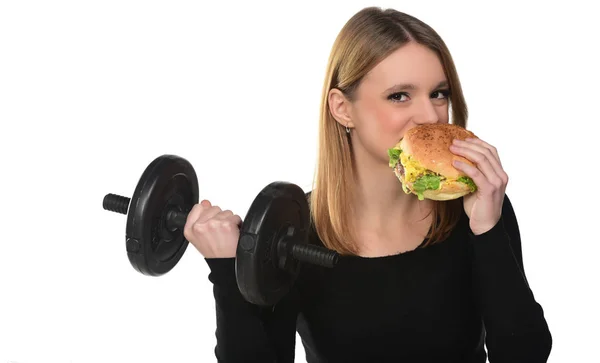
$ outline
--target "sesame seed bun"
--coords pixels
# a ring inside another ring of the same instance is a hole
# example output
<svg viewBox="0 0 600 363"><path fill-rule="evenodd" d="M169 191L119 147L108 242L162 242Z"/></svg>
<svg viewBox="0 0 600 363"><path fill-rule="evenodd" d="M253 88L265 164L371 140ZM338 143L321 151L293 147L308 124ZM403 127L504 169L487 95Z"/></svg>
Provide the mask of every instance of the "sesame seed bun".
<svg viewBox="0 0 600 363"><path fill-rule="evenodd" d="M401 151L401 157L390 161L390 166L394 168L394 172L397 178L402 182L405 192L417 194L419 199L444 200L456 199L475 191L476 187L470 178L461 171L455 168L452 163L456 160L474 166L472 162L465 158L452 153L449 149L454 139L477 138L474 133L454 124L436 123L438 124L426 124L417 126L407 131L404 136L394 148ZM431 178L436 177L440 181L428 186L424 191L422 184L420 188L415 188L415 182L422 183L424 174ZM432 185L436 185L438 189L433 189Z"/></svg>

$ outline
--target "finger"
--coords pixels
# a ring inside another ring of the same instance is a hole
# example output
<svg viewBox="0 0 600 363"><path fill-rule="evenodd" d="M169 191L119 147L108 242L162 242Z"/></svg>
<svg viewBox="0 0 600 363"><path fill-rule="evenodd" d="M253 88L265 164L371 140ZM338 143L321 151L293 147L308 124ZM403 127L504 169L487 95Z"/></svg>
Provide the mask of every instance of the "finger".
<svg viewBox="0 0 600 363"><path fill-rule="evenodd" d="M212 207L211 203L207 200L203 200L202 202L193 206L191 210L188 214L186 219L186 223L184 227L184 233L187 237L191 234L193 226L203 212L208 208Z"/></svg>
<svg viewBox="0 0 600 363"><path fill-rule="evenodd" d="M231 215L226 215L222 218L223 212L221 212L206 223L200 223L195 225L196 227L202 229L207 228L210 230L223 232L224 231L232 231L237 230L241 227L242 221L240 217L231 213Z"/></svg>
<svg viewBox="0 0 600 363"><path fill-rule="evenodd" d="M485 175L476 167L468 164L461 161L455 160L452 165L457 169L461 171L473 180L473 181L477 187L477 190L483 193L488 194L495 190L493 186Z"/></svg>
<svg viewBox="0 0 600 363"><path fill-rule="evenodd" d="M468 160L474 163L479 170L488 181L491 184L499 187L502 181L499 176L494 169L490 160L486 155L476 150L474 150L473 145L469 145L461 146L452 145L450 149L454 153L464 157Z"/></svg>
<svg viewBox="0 0 600 363"><path fill-rule="evenodd" d="M192 223L196 221L202 212L208 208L212 207L211 203L207 200L203 200L201 203L197 204L194 205L188 214L187 218L186 219L186 223Z"/></svg>
<svg viewBox="0 0 600 363"><path fill-rule="evenodd" d="M230 225L233 225L239 227L237 228L241 228L243 222L240 216L238 215L232 215L225 217L223 220L230 223Z"/></svg>
<svg viewBox="0 0 600 363"><path fill-rule="evenodd" d="M230 217L228 217L233 223L239 227L241 227L243 223L243 221L239 215L234 215Z"/></svg>
<svg viewBox="0 0 600 363"><path fill-rule="evenodd" d="M458 146L468 148L476 151L486 156L490 162L495 171L499 176L500 170L502 170L502 166L497 155L494 154L494 152L480 143L473 142L469 141L456 139L453 143Z"/></svg>
<svg viewBox="0 0 600 363"><path fill-rule="evenodd" d="M240 216L238 215L232 214L234 213L230 210L226 210L217 214L213 219L221 221L222 221L226 226L228 222L229 224L237 226L239 228L241 228L243 222Z"/></svg>
<svg viewBox="0 0 600 363"><path fill-rule="evenodd" d="M229 217L233 215L233 212L230 210L225 210L220 212L214 216L214 219L221 220L225 220Z"/></svg>
<svg viewBox="0 0 600 363"><path fill-rule="evenodd" d="M497 161L499 165L502 165L499 155L496 148L488 143L484 141L479 138L467 138L466 137L465 142L471 143L485 148L491 152L491 153Z"/></svg>
<svg viewBox="0 0 600 363"><path fill-rule="evenodd" d="M211 219L217 215L221 212L222 212L221 208L217 206L213 206L203 210L199 215L197 220L196 220L195 224L203 223Z"/></svg>
<svg viewBox="0 0 600 363"><path fill-rule="evenodd" d="M466 143L474 146L486 153L490 159L495 169L496 173L506 185L508 182L508 176L504 170L501 162L496 148L488 143L478 138L471 138L469 139L465 139Z"/></svg>

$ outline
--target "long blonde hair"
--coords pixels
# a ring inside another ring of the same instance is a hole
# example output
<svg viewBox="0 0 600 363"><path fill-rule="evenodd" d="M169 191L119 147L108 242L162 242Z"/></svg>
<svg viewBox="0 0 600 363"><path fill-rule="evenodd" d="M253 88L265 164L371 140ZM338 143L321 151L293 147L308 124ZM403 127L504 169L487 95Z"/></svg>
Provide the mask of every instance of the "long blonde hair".
<svg viewBox="0 0 600 363"><path fill-rule="evenodd" d="M443 66L450 88L451 123L466 127L468 112L457 73L450 53L440 36L429 26L416 18L393 9L384 9L377 7L368 7L358 12L345 24L335 41L328 62L325 80L322 91L319 126L318 157L310 200L311 223L326 247L335 250L341 254L356 254L355 233L350 217L353 213L349 201L353 200L356 175L351 154L352 150L351 139L347 137L345 129L333 117L328 106L328 95L331 89L336 88L343 92L348 99L352 100L356 89L365 75L381 61L393 52L411 41L427 47L437 54ZM453 229L459 220L462 203L458 200L443 202L434 202L432 226L427 236L427 245L443 241Z"/></svg>

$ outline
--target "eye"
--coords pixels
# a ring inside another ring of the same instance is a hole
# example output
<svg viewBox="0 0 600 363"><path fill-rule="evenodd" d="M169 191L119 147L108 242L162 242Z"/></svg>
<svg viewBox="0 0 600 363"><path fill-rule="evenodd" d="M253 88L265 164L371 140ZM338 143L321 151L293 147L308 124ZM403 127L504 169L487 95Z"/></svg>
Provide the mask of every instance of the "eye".
<svg viewBox="0 0 600 363"><path fill-rule="evenodd" d="M408 99L408 94L400 92L396 93L394 93L389 96L388 97L389 100L396 102L406 102Z"/></svg>
<svg viewBox="0 0 600 363"><path fill-rule="evenodd" d="M446 99L449 97L450 93L450 91L448 90L440 90L432 93L432 97L438 99ZM440 97L441 96L443 97Z"/></svg>

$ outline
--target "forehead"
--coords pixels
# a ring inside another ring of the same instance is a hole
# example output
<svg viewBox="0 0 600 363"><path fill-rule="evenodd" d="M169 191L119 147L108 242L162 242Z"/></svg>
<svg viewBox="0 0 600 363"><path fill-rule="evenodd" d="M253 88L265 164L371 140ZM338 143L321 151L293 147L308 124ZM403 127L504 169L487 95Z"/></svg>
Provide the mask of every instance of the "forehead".
<svg viewBox="0 0 600 363"><path fill-rule="evenodd" d="M411 83L419 87L432 87L441 81L446 79L443 67L435 52L424 46L411 42L395 51L374 67L365 77L364 82L373 86L386 88L401 83Z"/></svg>

